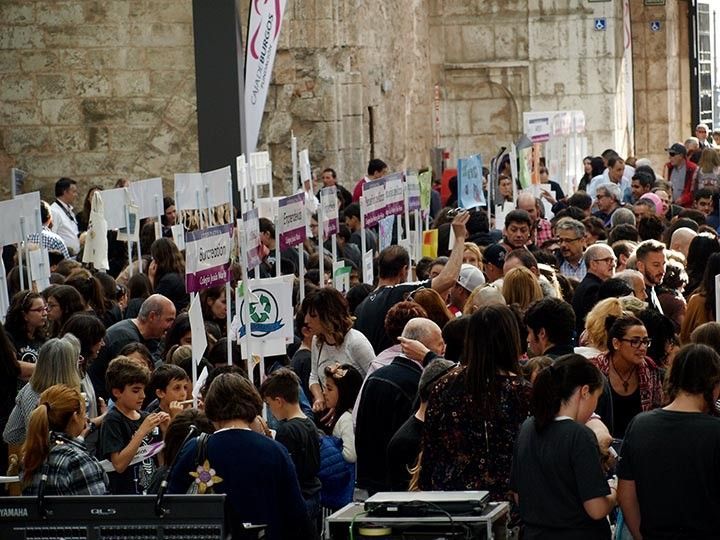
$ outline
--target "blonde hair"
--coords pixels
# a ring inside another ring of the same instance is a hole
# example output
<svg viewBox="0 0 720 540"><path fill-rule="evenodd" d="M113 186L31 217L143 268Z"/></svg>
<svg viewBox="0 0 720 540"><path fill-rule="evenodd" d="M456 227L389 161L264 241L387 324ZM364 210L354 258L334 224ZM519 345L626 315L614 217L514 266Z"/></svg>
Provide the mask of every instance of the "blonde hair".
<svg viewBox="0 0 720 540"><path fill-rule="evenodd" d="M720 166L720 155L717 150L713 148L707 147L701 153L698 165L700 172L706 173L710 173L714 172L714 169Z"/></svg>
<svg viewBox="0 0 720 540"><path fill-rule="evenodd" d="M530 270L524 267L518 267L509 271L504 278L502 293L508 305L514 304L518 304L522 310L527 309L530 304L543 298L543 294L537 278Z"/></svg>
<svg viewBox="0 0 720 540"><path fill-rule="evenodd" d="M470 242L465 242L463 252L468 251L472 252L477 258L479 266L477 267L481 270L483 270L483 261L484 261L483 257L482 252L478 246L474 243Z"/></svg>
<svg viewBox="0 0 720 540"><path fill-rule="evenodd" d="M585 328L589 344L599 350L603 351L607 350L607 345L608 335L605 325L606 317L611 316L620 317L623 313L623 306L620 299L612 297L602 300L596 304L586 317Z"/></svg>
<svg viewBox="0 0 720 540"><path fill-rule="evenodd" d="M25 482L29 480L34 472L44 463L48 456L50 451L48 435L50 431L56 431L63 432L67 427L74 413L83 414L85 409L85 401L77 388L72 388L64 384L57 384L48 388L41 393L38 405L31 414L29 420L26 439L22 449L22 458Z"/></svg>
<svg viewBox="0 0 720 540"><path fill-rule="evenodd" d="M497 304L506 305L506 301L501 292L498 288L491 284L484 284L478 286L472 291L467 300L463 309L463 315L471 315L481 307L491 304Z"/></svg>
<svg viewBox="0 0 720 540"><path fill-rule="evenodd" d="M623 307L623 310L637 316L648 307L648 303L643 301L632 295L628 295L620 298L619 299Z"/></svg>

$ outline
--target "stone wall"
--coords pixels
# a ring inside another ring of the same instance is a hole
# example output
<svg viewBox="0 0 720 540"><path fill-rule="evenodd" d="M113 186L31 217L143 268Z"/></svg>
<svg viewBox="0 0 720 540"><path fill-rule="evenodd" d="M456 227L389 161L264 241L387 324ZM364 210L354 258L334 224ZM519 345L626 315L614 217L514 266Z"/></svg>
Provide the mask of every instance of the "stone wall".
<svg viewBox="0 0 720 540"><path fill-rule="evenodd" d="M622 153L630 152L632 145L626 127L624 74L627 68L623 61L622 2L589 3L584 0L487 0L479 3L459 0L435 0L431 5L431 34L436 36L432 56L432 74L440 83L443 97L441 124L442 145L452 147L454 159L479 151L485 159L522 133L522 112L554 110L581 110L585 112L589 149L598 154L607 147L615 147ZM595 31L593 23L595 17L607 18L607 31Z"/></svg>
<svg viewBox="0 0 720 540"><path fill-rule="evenodd" d="M377 157L387 162L391 170L428 165L432 142L432 82L429 75L430 38L425 0L398 0L391 2L359 2L352 0L288 0L265 116L258 146L270 149L277 191L288 194L291 174L290 135L292 129L298 140L298 149L308 148L312 165L316 168L332 167L338 171L340 183L351 189L355 181L365 173L369 157Z"/></svg>
<svg viewBox="0 0 720 540"><path fill-rule="evenodd" d="M169 181L175 172L197 170L197 133L191 0L122 0L14 1L4 0L0 5L0 178L0 195L7 198L9 167L18 167L30 173L26 191L41 188L45 197L51 196L53 182L63 174L81 181L81 197L90 184L112 186L121 176L136 179L161 176Z"/></svg>

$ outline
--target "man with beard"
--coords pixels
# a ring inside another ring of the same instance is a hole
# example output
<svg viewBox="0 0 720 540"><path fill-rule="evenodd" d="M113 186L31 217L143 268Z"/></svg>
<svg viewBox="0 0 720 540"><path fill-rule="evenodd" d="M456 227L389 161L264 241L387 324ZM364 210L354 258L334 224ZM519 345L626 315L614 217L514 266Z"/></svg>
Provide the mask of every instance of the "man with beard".
<svg viewBox="0 0 720 540"><path fill-rule="evenodd" d="M659 241L653 240L646 240L639 245L635 252L637 270L642 273L644 278L649 306L662 314L664 314L656 293L655 287L661 284L665 273L666 264L665 249L665 245Z"/></svg>

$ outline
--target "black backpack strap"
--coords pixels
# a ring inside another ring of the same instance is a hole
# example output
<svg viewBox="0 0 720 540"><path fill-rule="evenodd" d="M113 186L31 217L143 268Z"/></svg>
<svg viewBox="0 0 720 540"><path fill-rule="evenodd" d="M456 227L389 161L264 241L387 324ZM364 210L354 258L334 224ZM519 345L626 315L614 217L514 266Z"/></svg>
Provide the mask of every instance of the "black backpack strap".
<svg viewBox="0 0 720 540"><path fill-rule="evenodd" d="M207 458L207 446L210 435L207 433L201 433L197 439L197 445L195 461L195 467L202 466Z"/></svg>

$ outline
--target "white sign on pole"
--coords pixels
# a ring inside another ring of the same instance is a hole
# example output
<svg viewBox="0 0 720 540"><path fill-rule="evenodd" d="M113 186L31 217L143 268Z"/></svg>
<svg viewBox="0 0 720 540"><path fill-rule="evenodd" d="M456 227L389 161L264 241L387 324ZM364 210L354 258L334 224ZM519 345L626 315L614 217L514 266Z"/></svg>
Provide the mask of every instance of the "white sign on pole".
<svg viewBox="0 0 720 540"><path fill-rule="evenodd" d="M104 217L108 230L114 230L126 227L126 206L129 201L128 188L116 188L114 189L97 191L102 199L104 210Z"/></svg>
<svg viewBox="0 0 720 540"><path fill-rule="evenodd" d="M42 291L50 286L50 266L48 252L46 248L41 248L37 249L28 249L28 255L31 280L36 282L38 290Z"/></svg>
<svg viewBox="0 0 720 540"><path fill-rule="evenodd" d="M337 194L337 188L334 186L322 188L320 193L323 221L323 241L325 241L333 235L337 234L339 227L339 212Z"/></svg>
<svg viewBox="0 0 720 540"><path fill-rule="evenodd" d="M197 203L205 201L205 197L202 177L201 173L175 173L174 178L175 206L178 211L191 210L199 209Z"/></svg>
<svg viewBox="0 0 720 540"><path fill-rule="evenodd" d="M363 282L369 284L373 284L374 280L373 263L373 254L372 250L367 250L363 255Z"/></svg>
<svg viewBox="0 0 720 540"><path fill-rule="evenodd" d="M411 212L420 209L421 205L420 200L420 186L416 172L409 172L406 176L407 199L408 209Z"/></svg>
<svg viewBox="0 0 720 540"><path fill-rule="evenodd" d="M171 230L172 238L177 247L181 251L186 249L185 240L185 234L184 225L182 223L171 226Z"/></svg>
<svg viewBox="0 0 720 540"><path fill-rule="evenodd" d="M342 293L344 295L350 290L350 279L351 267L345 265L345 261L333 262L333 280L335 289Z"/></svg>
<svg viewBox="0 0 720 540"><path fill-rule="evenodd" d="M201 173L202 185L204 190L207 195L207 202L204 195L201 200L206 203L209 208L213 208L230 202L227 185L231 178L231 169L229 165L223 168L207 172Z"/></svg>
<svg viewBox="0 0 720 540"><path fill-rule="evenodd" d="M129 189L131 201L138 206L138 218L143 219L153 217L158 217L164 213L164 209L162 205L163 199L163 194L162 179L158 177L134 182L130 183Z"/></svg>
<svg viewBox="0 0 720 540"><path fill-rule="evenodd" d="M199 293L194 295L189 309L189 315L190 327L192 335L192 356L195 366L199 365L207 347L207 338L202 311L202 307Z"/></svg>
<svg viewBox="0 0 720 540"><path fill-rule="evenodd" d="M247 270L254 269L262 262L260 256L261 247L258 214L257 207L243 214L242 221L238 220L238 226L242 227L242 232L245 242L245 266Z"/></svg>
<svg viewBox="0 0 720 540"><path fill-rule="evenodd" d="M250 280L250 288L253 293L249 299L250 335L252 353L263 357L276 355L285 353L287 344L293 339L293 313L292 292L293 276L283 276L271 278ZM233 329L236 333L236 339L240 339L242 356L247 357L245 333L246 333L245 314L245 299L241 297Z"/></svg>
<svg viewBox="0 0 720 540"><path fill-rule="evenodd" d="M13 199L0 202L0 240L3 246L22 242L26 240L27 235L40 233L41 229L35 216L35 212L40 206L40 195L38 191L26 194L18 195Z"/></svg>

